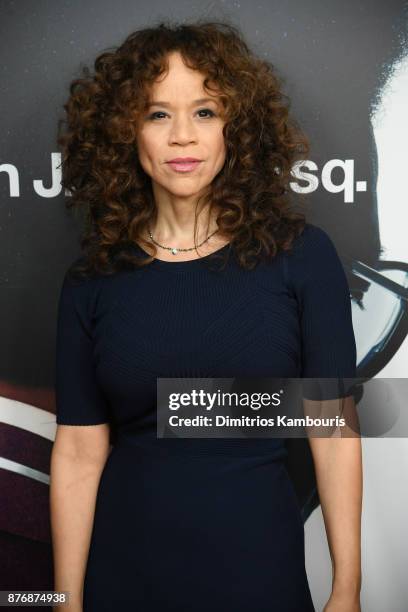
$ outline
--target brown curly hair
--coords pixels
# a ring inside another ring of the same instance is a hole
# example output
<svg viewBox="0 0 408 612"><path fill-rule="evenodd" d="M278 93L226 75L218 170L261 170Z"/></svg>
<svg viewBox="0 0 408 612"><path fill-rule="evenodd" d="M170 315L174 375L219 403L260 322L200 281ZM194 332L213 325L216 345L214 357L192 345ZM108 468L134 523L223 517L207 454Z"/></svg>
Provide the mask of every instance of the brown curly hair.
<svg viewBox="0 0 408 612"><path fill-rule="evenodd" d="M137 243L145 243L146 228L152 226L157 214L149 177L140 165L135 143L138 119L148 106L150 85L168 68L167 57L172 51L179 51L186 65L205 74L204 87L216 84L225 113L224 135L226 148L225 165L210 185L205 203L219 211L216 221L221 234L229 237L240 264L247 269L253 268L261 257L273 257L281 250L290 250L295 237L301 233L306 223L304 214L294 210L289 185L293 178L292 167L295 162L306 158L309 151L309 141L289 113L290 100L282 91L282 80L271 63L253 54L234 25L218 21L172 24L161 22L156 26L135 31L119 46L100 54L95 61L93 75L85 66L82 77L72 81L68 100L64 106L66 118L59 121L58 143L62 148L62 185L72 193L66 208L76 207L85 214L85 225L81 239L81 247L85 255L72 271L83 277L93 272L109 275L122 268L134 268L150 263L155 256L138 257L132 248Z"/></svg>

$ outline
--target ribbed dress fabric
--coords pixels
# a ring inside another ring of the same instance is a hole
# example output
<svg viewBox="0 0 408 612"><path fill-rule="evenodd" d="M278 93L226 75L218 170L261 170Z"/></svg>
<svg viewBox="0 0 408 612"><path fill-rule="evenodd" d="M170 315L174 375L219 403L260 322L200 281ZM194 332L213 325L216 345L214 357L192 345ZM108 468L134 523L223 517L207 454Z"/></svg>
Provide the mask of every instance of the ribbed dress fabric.
<svg viewBox="0 0 408 612"><path fill-rule="evenodd" d="M220 272L212 255L188 261L166 261L157 259L143 269L123 270L111 276L96 276L79 282L66 273L59 298L56 353L56 422L61 425L111 424L113 447L101 475L84 584L84 612L131 610L139 612L308 612L314 610L305 569L304 529L296 495L283 461L287 454L284 438L245 438L156 438L156 379L188 377L354 377L356 373L356 352L347 279L333 242L322 228L308 222L289 253L280 252L273 260L263 260L252 270L242 269L228 244L213 255L229 255L227 267ZM135 244L134 252L143 256L143 250Z"/></svg>

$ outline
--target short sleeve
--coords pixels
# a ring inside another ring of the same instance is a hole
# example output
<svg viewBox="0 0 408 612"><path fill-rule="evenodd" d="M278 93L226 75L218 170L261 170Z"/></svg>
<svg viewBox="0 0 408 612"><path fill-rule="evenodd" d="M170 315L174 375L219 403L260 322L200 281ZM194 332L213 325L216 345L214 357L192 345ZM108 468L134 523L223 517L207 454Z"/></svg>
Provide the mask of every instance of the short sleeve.
<svg viewBox="0 0 408 612"><path fill-rule="evenodd" d="M329 394L343 396L356 376L356 346L352 320L350 293L345 272L333 242L325 231L319 227L311 224L306 224L304 231L296 240L293 251L287 259L287 274L298 303L299 320L301 339L301 378L335 379L331 381L320 381L320 395L325 385Z"/></svg>
<svg viewBox="0 0 408 612"><path fill-rule="evenodd" d="M87 281L72 281L66 273L59 297L57 322L55 373L56 424L79 425L94 425L108 422L108 403L96 379L93 361L93 347L90 312L90 299L89 295L93 284Z"/></svg>

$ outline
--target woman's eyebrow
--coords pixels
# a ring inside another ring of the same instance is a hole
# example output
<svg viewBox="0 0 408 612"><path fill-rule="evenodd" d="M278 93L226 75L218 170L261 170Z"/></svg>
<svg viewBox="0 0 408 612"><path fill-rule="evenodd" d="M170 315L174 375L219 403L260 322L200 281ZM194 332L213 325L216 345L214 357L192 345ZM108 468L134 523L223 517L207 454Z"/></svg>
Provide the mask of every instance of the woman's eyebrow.
<svg viewBox="0 0 408 612"><path fill-rule="evenodd" d="M212 98L203 98L195 100L191 103L191 106L212 102L217 103L216 99ZM154 106L158 106L171 107L171 103L163 101L153 101L148 104L148 107Z"/></svg>

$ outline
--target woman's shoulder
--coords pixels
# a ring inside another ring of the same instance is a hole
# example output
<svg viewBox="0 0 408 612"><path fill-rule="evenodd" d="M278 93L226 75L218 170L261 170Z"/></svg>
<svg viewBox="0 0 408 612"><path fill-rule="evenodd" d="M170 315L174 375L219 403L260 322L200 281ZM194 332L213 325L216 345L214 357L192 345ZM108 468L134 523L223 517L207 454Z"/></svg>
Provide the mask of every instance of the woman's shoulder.
<svg viewBox="0 0 408 612"><path fill-rule="evenodd" d="M71 261L68 266L66 266L63 276L64 281L68 284L86 288L91 287L99 282L105 276L102 274L88 269L86 265L88 261L86 256L83 254Z"/></svg>
<svg viewBox="0 0 408 612"><path fill-rule="evenodd" d="M334 243L328 232L321 227L313 223L307 222L304 227L302 232L294 239L290 250L284 253L288 255L288 260L292 265L302 266L319 266L320 264L324 267L325 262L327 259L329 264L334 260L338 259L338 253Z"/></svg>
<svg viewBox="0 0 408 612"><path fill-rule="evenodd" d="M292 249L287 252L287 257L285 257L285 266L287 279L294 284L303 286L307 280L312 280L319 283L323 279L331 278L333 282L344 281L344 271L339 254L333 241L327 232L321 227L312 223L306 223L305 227L300 235L296 237L292 245Z"/></svg>
<svg viewBox="0 0 408 612"><path fill-rule="evenodd" d="M334 244L328 233L321 227L315 224L308 222L306 222L302 232L294 239L293 246L294 250L306 252L319 252L323 253L334 248Z"/></svg>
<svg viewBox="0 0 408 612"><path fill-rule="evenodd" d="M75 303L77 307L86 306L98 295L102 280L101 276L94 273L85 275L81 274L81 269L86 262L86 257L81 255L70 262L68 266L63 270L61 283L60 298L63 301Z"/></svg>

